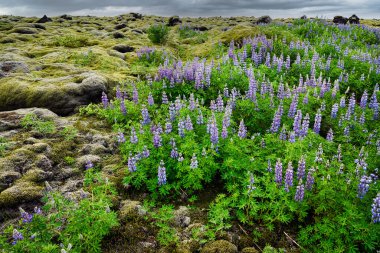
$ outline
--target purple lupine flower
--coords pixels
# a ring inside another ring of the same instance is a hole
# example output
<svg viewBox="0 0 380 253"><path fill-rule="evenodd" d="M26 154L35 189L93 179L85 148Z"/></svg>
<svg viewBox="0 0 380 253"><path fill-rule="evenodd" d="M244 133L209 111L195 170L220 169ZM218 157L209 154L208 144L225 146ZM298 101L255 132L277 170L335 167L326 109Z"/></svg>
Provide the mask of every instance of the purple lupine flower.
<svg viewBox="0 0 380 253"><path fill-rule="evenodd" d="M35 205L34 210L35 214L40 215L42 214L41 208L36 206Z"/></svg>
<svg viewBox="0 0 380 253"><path fill-rule="evenodd" d="M299 180L299 182L296 188L295 198L294 196L295 201L300 202L304 199L304 192L305 188L303 184L302 185L302 180Z"/></svg>
<svg viewBox="0 0 380 253"><path fill-rule="evenodd" d="M227 128L223 123L221 136L224 140L225 139L228 137L228 129Z"/></svg>
<svg viewBox="0 0 380 253"><path fill-rule="evenodd" d="M326 139L328 141L332 142L333 140L333 136L334 138L333 134L333 130L330 128L327 134Z"/></svg>
<svg viewBox="0 0 380 253"><path fill-rule="evenodd" d="M289 192L289 187L293 186L293 167L291 162L289 162L288 165L285 176L285 191L288 192Z"/></svg>
<svg viewBox="0 0 380 253"><path fill-rule="evenodd" d="M229 90L227 86L225 86L223 92L224 97L229 98Z"/></svg>
<svg viewBox="0 0 380 253"><path fill-rule="evenodd" d="M144 158L148 158L150 156L150 152L146 145L144 145L142 153L142 155Z"/></svg>
<svg viewBox="0 0 380 253"><path fill-rule="evenodd" d="M21 232L20 233L17 229L13 229L12 238L13 238L12 245L14 245L18 242L17 241L23 240L24 238Z"/></svg>
<svg viewBox="0 0 380 253"><path fill-rule="evenodd" d="M315 117L315 119L313 131L317 134L319 134L320 130L322 117L320 109L319 108Z"/></svg>
<svg viewBox="0 0 380 253"><path fill-rule="evenodd" d="M282 105L281 103L279 106L279 107L276 112L274 116L270 130L270 132L274 133L278 132L279 129L281 124L281 118L283 110Z"/></svg>
<svg viewBox="0 0 380 253"><path fill-rule="evenodd" d="M331 114L331 118L335 119L337 117L338 107L339 107L337 103L335 103L332 107Z"/></svg>
<svg viewBox="0 0 380 253"><path fill-rule="evenodd" d="M297 110L297 112L294 118L293 127L293 131L294 131L296 136L301 136L302 128L301 130L302 116L302 112L301 110Z"/></svg>
<svg viewBox="0 0 380 253"><path fill-rule="evenodd" d="M184 129L185 131L185 123L183 119L181 118L178 123L178 135L182 138L184 138L185 134Z"/></svg>
<svg viewBox="0 0 380 253"><path fill-rule="evenodd" d="M350 126L346 126L344 129L344 136L348 137L350 132L349 127Z"/></svg>
<svg viewBox="0 0 380 253"><path fill-rule="evenodd" d="M150 106L154 105L154 99L152 93L151 95L151 91L148 96L148 100L147 98L148 101L147 101Z"/></svg>
<svg viewBox="0 0 380 253"><path fill-rule="evenodd" d="M108 107L109 103L108 97L107 96L105 92L102 92L102 96L101 98L103 105L104 109L106 109Z"/></svg>
<svg viewBox="0 0 380 253"><path fill-rule="evenodd" d="M201 110L199 109L198 113L197 122L198 125L202 125L203 123L203 115Z"/></svg>
<svg viewBox="0 0 380 253"><path fill-rule="evenodd" d="M87 170L90 169L94 167L93 163L89 160L88 159L85 165L85 169Z"/></svg>
<svg viewBox="0 0 380 253"><path fill-rule="evenodd" d="M132 99L135 104L138 104L139 96L138 91L135 85L133 88L132 97Z"/></svg>
<svg viewBox="0 0 380 253"><path fill-rule="evenodd" d="M356 100L355 99L355 93L352 93L352 95L350 97L348 106L347 113L348 114L351 116L355 111Z"/></svg>
<svg viewBox="0 0 380 253"><path fill-rule="evenodd" d="M129 153L128 162L127 161L128 170L131 172L135 172L137 168L136 163L136 159L134 155L133 157L131 153Z"/></svg>
<svg viewBox="0 0 380 253"><path fill-rule="evenodd" d="M287 133L285 127L283 127L281 131L279 136L280 140L285 141L287 140Z"/></svg>
<svg viewBox="0 0 380 253"><path fill-rule="evenodd" d="M304 96L303 100L303 104L308 104L309 100L309 96L308 93Z"/></svg>
<svg viewBox="0 0 380 253"><path fill-rule="evenodd" d="M372 180L370 176L363 175L360 180L358 187L358 196L361 200L363 198L368 191L369 189L370 184L372 181Z"/></svg>
<svg viewBox="0 0 380 253"><path fill-rule="evenodd" d="M185 127L187 131L191 131L193 130L193 126L192 121L189 115L188 114L186 119L185 126Z"/></svg>
<svg viewBox="0 0 380 253"><path fill-rule="evenodd" d="M378 103L376 93L375 89L370 99L369 106L369 108L374 109L376 107L378 107Z"/></svg>
<svg viewBox="0 0 380 253"><path fill-rule="evenodd" d="M195 153L193 153L193 155L191 159L190 169L191 167L191 169L195 169L198 168L198 161Z"/></svg>
<svg viewBox="0 0 380 253"><path fill-rule="evenodd" d="M179 154L176 147L173 147L171 151L171 158L175 158L174 159L178 158Z"/></svg>
<svg viewBox="0 0 380 253"><path fill-rule="evenodd" d="M314 167L311 167L308 172L306 182L306 189L310 190L308 191L312 190L312 188L314 184L314 174L315 170Z"/></svg>
<svg viewBox="0 0 380 253"><path fill-rule="evenodd" d="M301 137L305 137L307 136L310 120L309 114L307 113L304 118L302 122Z"/></svg>
<svg viewBox="0 0 380 253"><path fill-rule="evenodd" d="M247 188L248 186L248 194L249 194L255 190L256 188L254 185L254 178L252 173L250 176L249 186L248 184Z"/></svg>
<svg viewBox="0 0 380 253"><path fill-rule="evenodd" d="M166 172L165 164L164 163L162 159L160 162L160 164L158 168L158 175L157 173L158 179L158 184L159 186L163 185L167 183Z"/></svg>
<svg viewBox="0 0 380 253"><path fill-rule="evenodd" d="M133 145L134 144L138 143L138 138L134 127L131 127L131 132L130 141Z"/></svg>
<svg viewBox="0 0 380 253"><path fill-rule="evenodd" d="M371 211L372 215L372 219L373 223L380 223L380 193L378 193L376 197L373 200L372 208Z"/></svg>
<svg viewBox="0 0 380 253"><path fill-rule="evenodd" d="M126 116L127 112L125 105L125 102L123 98L120 102L120 110L124 116L125 114Z"/></svg>
<svg viewBox="0 0 380 253"><path fill-rule="evenodd" d="M291 131L289 134L289 138L288 139L290 143L295 143L296 139L295 141L296 135L294 131Z"/></svg>
<svg viewBox="0 0 380 253"><path fill-rule="evenodd" d="M116 98L121 100L123 97L122 93L120 89L120 88L119 84L116 88Z"/></svg>
<svg viewBox="0 0 380 253"><path fill-rule="evenodd" d="M157 131L157 130L153 132L153 144L155 148L158 148L162 146L162 138L159 131Z"/></svg>
<svg viewBox="0 0 380 253"><path fill-rule="evenodd" d="M123 133L121 132L119 132L117 138L117 142L120 144L125 142L125 137Z"/></svg>
<svg viewBox="0 0 380 253"><path fill-rule="evenodd" d="M223 112L224 108L224 105L223 100L221 95L219 93L219 97L218 95L216 102L217 111L219 112Z"/></svg>
<svg viewBox="0 0 380 253"><path fill-rule="evenodd" d="M243 139L246 138L247 134L247 130L244 124L244 120L242 119L240 122L238 133L238 136L241 138L239 139Z"/></svg>
<svg viewBox="0 0 380 253"><path fill-rule="evenodd" d="M322 156L323 154L323 150L322 143L320 143L316 153L315 162L317 163L321 163L323 160Z"/></svg>
<svg viewBox="0 0 380 253"><path fill-rule="evenodd" d="M359 119L359 123L362 125L364 125L365 121L365 112L363 111Z"/></svg>
<svg viewBox="0 0 380 253"><path fill-rule="evenodd" d="M179 153L178 158L179 163L180 162L184 161L184 159L182 153Z"/></svg>
<svg viewBox="0 0 380 253"><path fill-rule="evenodd" d="M168 134L172 132L172 124L167 118L165 125L165 133Z"/></svg>
<svg viewBox="0 0 380 253"><path fill-rule="evenodd" d="M211 143L215 145L218 143L219 137L219 133L217 125L216 120L214 113L213 113L210 120L211 120L210 124L209 125L209 130Z"/></svg>
<svg viewBox="0 0 380 253"><path fill-rule="evenodd" d="M363 110L365 109L367 104L368 96L367 90L365 90L361 98L360 105L360 106Z"/></svg>
<svg viewBox="0 0 380 253"><path fill-rule="evenodd" d="M31 214L25 211L25 210L20 207L19 208L20 212L22 221L24 223L29 223L31 222L33 218L33 214Z"/></svg>
<svg viewBox="0 0 380 253"><path fill-rule="evenodd" d="M281 159L278 159L275 166L275 182L279 185L283 184L282 183L282 164L280 160Z"/></svg>
<svg viewBox="0 0 380 253"><path fill-rule="evenodd" d="M341 97L340 102L340 107L343 108L345 107L345 97Z"/></svg>
<svg viewBox="0 0 380 253"><path fill-rule="evenodd" d="M168 98L165 92L166 91L163 91L162 96L162 104L168 104L169 103Z"/></svg>
<svg viewBox="0 0 380 253"><path fill-rule="evenodd" d="M170 103L169 108L169 116L171 121L174 121L176 117L176 112L175 105L174 103Z"/></svg>
<svg viewBox="0 0 380 253"><path fill-rule="evenodd" d="M145 105L144 104L141 110L143 121L142 120L142 125L146 125L150 124L151 120L149 114L149 112Z"/></svg>
<svg viewBox="0 0 380 253"><path fill-rule="evenodd" d="M298 100L298 96L299 96L297 92L296 94L294 94L292 101L290 105L289 111L288 112L288 116L289 118L293 118L294 117L297 110Z"/></svg>
<svg viewBox="0 0 380 253"><path fill-rule="evenodd" d="M298 163L297 176L297 180L300 180L304 178L305 174L306 165L306 161L304 155L302 155Z"/></svg>
<svg viewBox="0 0 380 253"><path fill-rule="evenodd" d="M360 172L360 168L361 170L362 168L365 173L368 165L366 162L366 159L368 154L365 154L364 151L364 146L363 146L360 151L358 156L360 157L354 161L356 165L356 173L358 176Z"/></svg>

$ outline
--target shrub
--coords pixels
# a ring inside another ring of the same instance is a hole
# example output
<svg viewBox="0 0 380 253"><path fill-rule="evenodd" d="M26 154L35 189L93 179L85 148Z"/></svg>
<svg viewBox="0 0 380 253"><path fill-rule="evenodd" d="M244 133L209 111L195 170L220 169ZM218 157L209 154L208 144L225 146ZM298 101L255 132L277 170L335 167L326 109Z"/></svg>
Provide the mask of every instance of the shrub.
<svg viewBox="0 0 380 253"><path fill-rule="evenodd" d="M157 24L150 26L147 32L148 33L148 37L152 43L157 44L165 44L168 38L169 29L166 25L162 24Z"/></svg>
<svg viewBox="0 0 380 253"><path fill-rule="evenodd" d="M53 44L56 46L61 46L71 48L76 48L88 46L93 45L94 43L89 41L89 38L81 35L66 35L62 36L56 37L55 36Z"/></svg>

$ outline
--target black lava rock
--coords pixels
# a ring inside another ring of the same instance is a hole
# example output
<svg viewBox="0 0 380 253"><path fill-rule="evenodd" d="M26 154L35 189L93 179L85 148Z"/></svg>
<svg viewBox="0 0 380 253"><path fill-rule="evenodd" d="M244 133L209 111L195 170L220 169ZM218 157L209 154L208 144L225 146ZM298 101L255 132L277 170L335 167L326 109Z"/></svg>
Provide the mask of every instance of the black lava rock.
<svg viewBox="0 0 380 253"><path fill-rule="evenodd" d="M263 16L259 17L257 21L255 22L258 24L262 23L263 24L268 24L272 22L272 18L271 20L270 16L266 15L267 16Z"/></svg>
<svg viewBox="0 0 380 253"><path fill-rule="evenodd" d="M135 50L134 47L133 47L126 45L117 45L113 47L113 49L121 53L133 52Z"/></svg>
<svg viewBox="0 0 380 253"><path fill-rule="evenodd" d="M174 26L178 24L182 23L182 22L179 17L180 16L174 16L170 17L168 22L168 26Z"/></svg>
<svg viewBox="0 0 380 253"><path fill-rule="evenodd" d="M35 23L41 23L52 22L52 19L48 17L45 15Z"/></svg>
<svg viewBox="0 0 380 253"><path fill-rule="evenodd" d="M346 17L340 16L335 16L333 20L333 23L338 24L347 24L348 20Z"/></svg>
<svg viewBox="0 0 380 253"><path fill-rule="evenodd" d="M360 24L360 20L359 17L354 14L348 19L348 20L350 24Z"/></svg>

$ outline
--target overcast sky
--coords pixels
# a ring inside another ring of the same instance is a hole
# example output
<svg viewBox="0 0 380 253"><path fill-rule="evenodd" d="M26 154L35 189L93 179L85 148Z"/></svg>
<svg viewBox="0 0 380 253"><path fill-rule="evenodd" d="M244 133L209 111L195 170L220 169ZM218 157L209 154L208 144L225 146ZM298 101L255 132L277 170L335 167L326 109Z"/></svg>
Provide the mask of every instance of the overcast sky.
<svg viewBox="0 0 380 253"><path fill-rule="evenodd" d="M269 15L273 17L298 17L305 14L311 17L321 17L330 18L336 15L348 16L355 14L362 18L380 18L380 0L271 0L0 0L0 15L41 16L45 14L49 16L55 16L63 14L80 15L113 16L125 13L134 12L165 16L177 15L182 16L197 17L201 16L205 17L210 16L256 16Z"/></svg>

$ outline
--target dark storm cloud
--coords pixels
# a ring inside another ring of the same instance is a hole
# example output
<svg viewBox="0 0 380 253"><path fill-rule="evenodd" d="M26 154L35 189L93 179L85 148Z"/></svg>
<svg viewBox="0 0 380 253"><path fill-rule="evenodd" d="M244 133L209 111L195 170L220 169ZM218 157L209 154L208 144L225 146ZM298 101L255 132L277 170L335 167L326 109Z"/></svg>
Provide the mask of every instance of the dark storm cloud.
<svg viewBox="0 0 380 253"><path fill-rule="evenodd" d="M52 16L65 13L77 15L96 15L101 16L116 15L132 11L147 14L152 14L168 16L172 15L189 16L258 16L267 14L277 17L292 17L307 14L313 16L322 16L329 17L340 14L343 15L350 15L355 13L364 17L380 17L380 0L308 0L304 1L300 0L126 0L33 0L0 0L0 14L8 14L30 16L39 16L46 14Z"/></svg>

